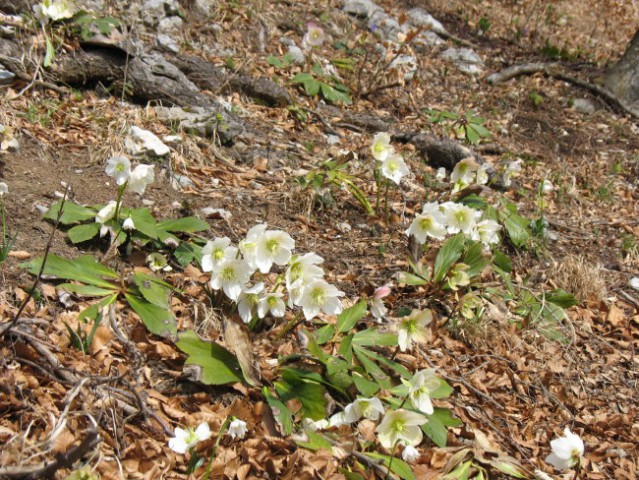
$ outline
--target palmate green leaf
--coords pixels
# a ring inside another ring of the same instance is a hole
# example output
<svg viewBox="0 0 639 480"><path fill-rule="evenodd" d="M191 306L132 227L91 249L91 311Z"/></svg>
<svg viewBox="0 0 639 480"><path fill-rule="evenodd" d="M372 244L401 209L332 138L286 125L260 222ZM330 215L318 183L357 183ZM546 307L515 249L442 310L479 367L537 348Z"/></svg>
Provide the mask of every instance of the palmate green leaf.
<svg viewBox="0 0 639 480"><path fill-rule="evenodd" d="M491 263L491 258L484 253L483 245L479 242L474 242L467 250L463 257L462 262L469 266L467 273L471 278L481 273L485 267Z"/></svg>
<svg viewBox="0 0 639 480"><path fill-rule="evenodd" d="M83 222L87 220L95 218L97 210L87 207L79 205L71 201L64 202L63 211L60 220L60 224L67 225ZM54 221L57 219L58 213L63 204L61 200L54 203L49 210L45 214L43 218Z"/></svg>
<svg viewBox="0 0 639 480"><path fill-rule="evenodd" d="M270 406L274 416L280 423L284 434L289 436L293 431L293 425L292 414L286 405L273 395L272 391L267 387L263 387L262 393L268 404Z"/></svg>
<svg viewBox="0 0 639 480"><path fill-rule="evenodd" d="M326 378L329 383L330 381L331 386L341 391L345 391L347 389L353 384L353 380L349 371L351 367L350 363L336 357L328 357L326 364Z"/></svg>
<svg viewBox="0 0 639 480"><path fill-rule="evenodd" d="M403 480L416 480L412 470L408 464L402 460L395 457L390 456L372 452L366 452L365 455L375 461L380 461L388 468L394 473L399 476Z"/></svg>
<svg viewBox="0 0 639 480"><path fill-rule="evenodd" d="M365 397L371 397L377 393L382 387L376 382L371 381L357 374L353 374L352 377L353 382L358 391Z"/></svg>
<svg viewBox="0 0 639 480"><path fill-rule="evenodd" d="M90 240L99 235L100 229L102 225L99 223L95 222L92 223L77 225L68 230L67 234L70 241L75 244Z"/></svg>
<svg viewBox="0 0 639 480"><path fill-rule="evenodd" d="M168 336L177 334L177 327L175 318L171 312L167 309L150 303L145 299L129 294L125 294L125 297L132 308L139 317L148 330L153 333L160 336Z"/></svg>
<svg viewBox="0 0 639 480"><path fill-rule="evenodd" d="M171 286L157 277L140 272L136 272L134 275L134 281L140 292L145 299L152 304L165 309L169 308L168 300L168 296Z"/></svg>
<svg viewBox="0 0 639 480"><path fill-rule="evenodd" d="M297 445L301 447L309 450L316 451L322 449L332 452L332 446L329 440L325 436L310 429L304 429L309 441L305 442L300 440L296 440Z"/></svg>
<svg viewBox="0 0 639 480"><path fill-rule="evenodd" d="M464 250L465 237L463 233L459 233L445 241L439 251L435 261L433 276L435 282L441 282L444 278L451 267L461 256Z"/></svg>
<svg viewBox="0 0 639 480"><path fill-rule="evenodd" d="M326 405L325 390L323 386L318 383L312 383L298 376L290 369L285 369L282 373L281 380L277 381L274 385L277 392L282 401L286 403L290 400L298 400L302 405L303 415L314 420L319 420L326 417Z"/></svg>
<svg viewBox="0 0 639 480"><path fill-rule="evenodd" d="M174 256L179 264L184 267L195 261L200 261L202 256L202 247L198 245L192 243L186 242L180 242L178 246L173 253ZM161 240L164 241L160 230L159 235Z"/></svg>
<svg viewBox="0 0 639 480"><path fill-rule="evenodd" d="M509 209L500 209L498 212L498 218L504 226L509 238L515 247L524 247L531 239L531 234L529 228L529 221L525 218L521 216Z"/></svg>
<svg viewBox="0 0 639 480"><path fill-rule="evenodd" d="M323 82L319 82L320 87L322 95L325 99L332 103L343 103L348 105L352 104L352 100L349 95Z"/></svg>
<svg viewBox="0 0 639 480"><path fill-rule="evenodd" d="M163 221L157 224L157 228L164 231L171 232L193 233L208 230L210 226L206 221L194 216L190 216L172 220Z"/></svg>
<svg viewBox="0 0 639 480"><path fill-rule="evenodd" d="M367 302L363 300L348 308L337 316L337 328L339 333L344 333L351 330L356 324L360 320L367 314Z"/></svg>
<svg viewBox="0 0 639 480"><path fill-rule="evenodd" d="M118 279L118 275L115 271L99 263L94 257L87 255L80 256L73 260L68 260L52 254L47 256L43 274L67 280L73 280L102 287L109 289L113 288L113 284L104 278ZM30 273L37 275L42 264L43 257L38 257L29 262L24 265Z"/></svg>
<svg viewBox="0 0 639 480"><path fill-rule="evenodd" d="M190 329L179 335L179 340L176 344L178 348L189 356L185 363L192 365L199 365L202 369L201 382L208 385L220 385L239 382L243 382L243 375L238 361L233 354L221 346L214 342L208 342L200 339L195 332Z"/></svg>
<svg viewBox="0 0 639 480"><path fill-rule="evenodd" d="M381 333L375 328L371 328L355 333L352 340L353 345L364 346L370 346L374 345L379 346L393 346L397 345L397 334L393 333Z"/></svg>
<svg viewBox="0 0 639 480"><path fill-rule="evenodd" d="M316 96L320 91L320 82L308 73L302 72L294 76L290 83L299 84L299 83L303 84L305 92L308 96Z"/></svg>
<svg viewBox="0 0 639 480"><path fill-rule="evenodd" d="M447 427L458 427L462 425L462 423L459 419L455 418L450 410L446 408L435 407L433 415L427 415L428 419L427 423L421 426L422 431L439 447L445 447L447 442Z"/></svg>

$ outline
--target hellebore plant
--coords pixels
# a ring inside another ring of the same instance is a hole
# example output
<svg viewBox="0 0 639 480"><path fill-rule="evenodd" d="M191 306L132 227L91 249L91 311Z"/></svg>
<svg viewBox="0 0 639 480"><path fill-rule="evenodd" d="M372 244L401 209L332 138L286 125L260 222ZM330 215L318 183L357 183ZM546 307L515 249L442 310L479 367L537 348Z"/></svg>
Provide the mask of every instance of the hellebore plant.
<svg viewBox="0 0 639 480"><path fill-rule="evenodd" d="M565 470L574 467L578 469L585 449L583 440L578 435L571 432L569 428L565 428L563 437L556 438L550 442L551 444L552 453L546 457L545 461L553 466L556 470Z"/></svg>
<svg viewBox="0 0 639 480"><path fill-rule="evenodd" d="M184 429L180 428L175 429L174 437L169 440L169 448L179 454L184 454L188 451L193 449L197 444L210 438L212 433L208 424L209 423L203 422L196 429L188 428Z"/></svg>

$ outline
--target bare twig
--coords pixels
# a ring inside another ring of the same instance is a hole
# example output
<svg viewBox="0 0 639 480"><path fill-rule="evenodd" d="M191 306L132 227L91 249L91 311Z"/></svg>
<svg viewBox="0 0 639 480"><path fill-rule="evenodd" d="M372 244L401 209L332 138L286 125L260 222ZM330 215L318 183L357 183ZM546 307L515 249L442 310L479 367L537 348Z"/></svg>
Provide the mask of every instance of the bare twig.
<svg viewBox="0 0 639 480"><path fill-rule="evenodd" d="M27 293L27 295L13 318L0 332L0 338L4 336L7 332L13 328L20 318L39 283L44 270L51 246L52 246L55 234L58 228L68 194L70 190L70 182L67 182L63 197L59 209L58 214L45 249L40 269L31 288Z"/></svg>

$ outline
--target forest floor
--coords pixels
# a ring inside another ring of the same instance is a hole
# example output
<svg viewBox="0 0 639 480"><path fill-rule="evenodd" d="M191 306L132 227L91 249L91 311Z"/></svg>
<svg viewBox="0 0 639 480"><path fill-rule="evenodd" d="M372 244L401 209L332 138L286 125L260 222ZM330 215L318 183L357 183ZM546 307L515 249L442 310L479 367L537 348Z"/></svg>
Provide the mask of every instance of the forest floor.
<svg viewBox="0 0 639 480"><path fill-rule="evenodd" d="M199 55L206 44L208 61L275 80L291 92L294 107L266 107L236 92L225 97L248 131L231 146L174 130L158 121L153 105L139 105L94 89L54 91L38 85L2 87L0 121L19 140L19 152L0 152L0 180L10 187L3 199L8 228L17 235L10 256L0 267L0 332L22 305L20 334L7 333L0 341L0 476L25 479L45 462L60 462L50 477L62 479L79 468L63 456L83 442L95 421L100 440L81 460L98 478L381 478L384 474L347 450L304 449L282 432L261 392L278 380L277 358L306 351L300 331L311 323L284 330L292 315L249 333L239 348L222 335L225 313L214 304L207 286L208 275L195 264L163 274L163 279L178 290L169 303L180 332L189 329L232 350L249 349L260 377L257 387L242 382L216 387L197 381L174 337L152 335L123 301L118 303L99 327L86 353L72 346L67 326L78 327L77 315L90 299L75 297L73 306L61 303L54 279L42 278L33 294L34 277L23 268L23 262L48 253L71 259L88 252L122 272L145 271L145 250L114 260L106 239L74 245L42 215L40 206L50 207L69 184L69 200L88 206L115 199L114 181L104 174L106 158L124 152L124 137L133 124L162 136L181 134L169 157L156 165L156 179L143 198L126 192L126 205L147 206L162 220L195 214L210 223L204 239L227 236L236 244L254 224L263 223L291 234L299 251L321 254L328 279L344 292L345 306L371 296L377 287L390 284L388 329L403 309L431 306L438 314L428 343L403 353L382 350L412 371L435 367L455 391L436 405L450 408L462 425L449 428L445 447L426 439L420 447L421 456L411 466L416 478L439 478L470 458L475 476L485 467L492 478L511 478L496 470L493 459L511 456L531 474L538 469L554 478L636 479L639 471L639 293L629 283L639 272L639 122L580 87L538 73L490 86L485 76L517 63L555 61L574 75L596 84L635 32L639 13L621 1L446 1L381 1L377 3L398 18L414 6L423 7L457 37L473 43L485 63L485 73L473 78L439 56L453 41L416 55L418 66L412 82L375 91L376 75L391 83L398 78L363 54L335 50L337 40L366 51L370 37L359 21L342 12L340 0L289 2L219 0L214 19L216 30L185 8L181 47ZM506 197L526 219L545 219L548 227L518 249L505 241L501 249L511 258L514 288L543 299L543 293L562 288L579 300L557 323L560 340L545 337L514 299L497 301L494 294L502 280L493 272L486 272L467 288L429 300L422 289L399 283L397 274L409 270L408 226L425 201L445 195L435 171L412 145L393 142L412 170L410 179L388 193L388 213L369 215L346 189L303 190L295 179L348 151L348 174L374 204L376 194L370 145L376 130L351 119L365 117L383 122L391 134L429 132L442 138L455 136L447 123L430 122L426 109L481 115L490 134L475 147L494 166L522 159L522 170L506 191L484 190L486 198ZM283 55L282 35L300 42L310 20L322 26L332 39L310 53L316 61L351 55L353 70L339 70L354 99L351 105L325 105L288 82L301 67L275 68L266 57ZM544 461L554 440L567 426L586 442L582 470L559 473ZM206 464L189 474L187 457L167 448L175 427L192 427L208 421L214 436L197 447ZM484 292L491 309L471 323L455 317L458 299L471 290ZM242 441L215 434L232 415L247 422L248 434ZM165 172L169 170L192 179L188 188L175 188ZM589 114L574 106L582 98L595 106ZM364 425L358 433L370 445L375 436ZM261 30L266 39L264 52L254 46ZM126 13L115 8L110 14L126 21ZM542 193L543 181L551 182L553 189ZM223 213L203 215L207 206Z"/></svg>

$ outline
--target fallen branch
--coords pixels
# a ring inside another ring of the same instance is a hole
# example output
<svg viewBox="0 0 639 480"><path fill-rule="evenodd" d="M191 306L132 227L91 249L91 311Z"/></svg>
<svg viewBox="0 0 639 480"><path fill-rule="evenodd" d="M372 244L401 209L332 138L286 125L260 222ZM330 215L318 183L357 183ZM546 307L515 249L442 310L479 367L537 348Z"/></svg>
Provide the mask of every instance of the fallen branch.
<svg viewBox="0 0 639 480"><path fill-rule="evenodd" d="M615 95L605 87L590 83L556 70L559 65L556 61L552 63L531 63L512 66L491 75L487 79L488 83L495 84L506 81L521 75L528 75L536 73L542 73L549 77L564 81L588 90L603 98L626 113L636 118L639 118L639 111L626 103Z"/></svg>

